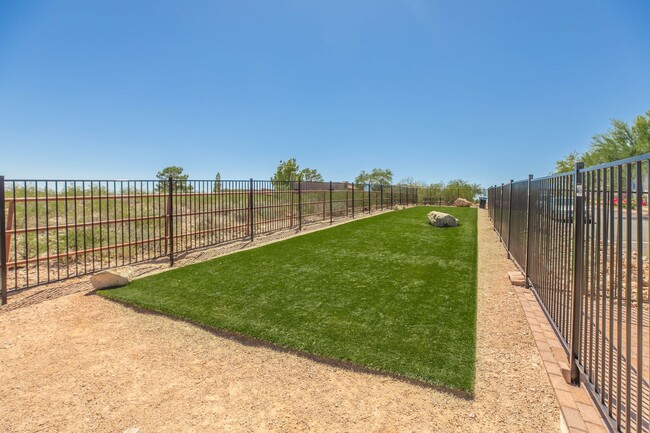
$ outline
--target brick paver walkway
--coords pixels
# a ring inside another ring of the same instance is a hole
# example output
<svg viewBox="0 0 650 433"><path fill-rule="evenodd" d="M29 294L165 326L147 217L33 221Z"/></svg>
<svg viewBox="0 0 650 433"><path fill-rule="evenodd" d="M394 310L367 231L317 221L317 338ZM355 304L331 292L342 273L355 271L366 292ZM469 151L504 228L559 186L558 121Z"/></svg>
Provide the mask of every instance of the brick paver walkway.
<svg viewBox="0 0 650 433"><path fill-rule="evenodd" d="M605 433L609 431L583 384L579 387L567 384L562 374L562 368L568 368L567 356L565 351L533 293L528 289L513 286L524 310L548 375L555 392L562 415L563 431L572 432Z"/></svg>

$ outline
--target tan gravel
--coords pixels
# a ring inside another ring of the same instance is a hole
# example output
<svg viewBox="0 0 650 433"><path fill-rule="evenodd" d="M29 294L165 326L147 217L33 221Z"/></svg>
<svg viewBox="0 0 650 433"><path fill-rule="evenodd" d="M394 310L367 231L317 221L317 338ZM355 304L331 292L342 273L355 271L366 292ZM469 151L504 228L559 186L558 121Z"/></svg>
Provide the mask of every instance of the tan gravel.
<svg viewBox="0 0 650 433"><path fill-rule="evenodd" d="M141 432L294 431L406 432L411 431L471 432L558 432L560 413L523 312L506 275L506 256L489 224L486 211L479 212L479 298L476 396L469 400L390 377L341 368L263 346L237 341L183 322L156 315L140 313L83 291L19 308L0 309L0 432L54 431L59 432L123 432L128 429Z"/></svg>

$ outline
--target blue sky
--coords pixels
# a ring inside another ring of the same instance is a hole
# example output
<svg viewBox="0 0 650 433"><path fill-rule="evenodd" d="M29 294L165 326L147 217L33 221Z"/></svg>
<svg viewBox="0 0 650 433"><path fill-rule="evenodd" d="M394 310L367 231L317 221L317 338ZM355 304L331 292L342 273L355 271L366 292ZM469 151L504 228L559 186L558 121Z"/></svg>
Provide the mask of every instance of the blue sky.
<svg viewBox="0 0 650 433"><path fill-rule="evenodd" d="M646 1L375 1L90 1L0 1L0 6L0 173L12 178L151 178L164 166L180 164L193 179L212 179L218 170L224 178L270 178L280 159L296 157L301 166L318 169L327 180L353 179L361 169L392 168L396 180L408 176L429 182L462 178L485 185L550 173L556 160L574 150L585 151L593 135L607 130L612 117L629 121L650 108L650 2Z"/></svg>

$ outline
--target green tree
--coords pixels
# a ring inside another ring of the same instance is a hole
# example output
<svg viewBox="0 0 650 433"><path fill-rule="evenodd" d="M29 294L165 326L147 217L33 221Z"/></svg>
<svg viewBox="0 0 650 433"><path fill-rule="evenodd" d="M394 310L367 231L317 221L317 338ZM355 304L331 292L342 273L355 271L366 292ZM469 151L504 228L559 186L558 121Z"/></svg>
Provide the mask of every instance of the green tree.
<svg viewBox="0 0 650 433"><path fill-rule="evenodd" d="M323 180L322 175L315 169L306 168L301 170L295 158L291 158L286 161L281 160L276 169L276 172L271 179L272 181L281 182L291 182L301 180L309 182L322 182Z"/></svg>
<svg viewBox="0 0 650 433"><path fill-rule="evenodd" d="M306 168L301 170L295 158L290 158L285 161L280 161L271 180L279 183L275 186L278 188L289 188L291 184L286 182L295 182L299 180L307 182L323 182L323 177L316 169Z"/></svg>
<svg viewBox="0 0 650 433"><path fill-rule="evenodd" d="M170 166L163 169L156 174L156 176L159 180L159 191L167 191L169 178L171 177L174 181L174 190L181 192L187 192L192 191L192 186L187 183L188 175L183 173L183 168L176 166Z"/></svg>
<svg viewBox="0 0 650 433"><path fill-rule="evenodd" d="M645 114L637 116L631 126L622 120L614 119L610 128L606 133L595 135L592 140L590 148L583 156L583 160L587 166L595 165L644 154L650 152L650 109Z"/></svg>
<svg viewBox="0 0 650 433"><path fill-rule="evenodd" d="M355 179L354 183L356 184L354 188L360 189L365 188L363 187L369 183L370 183L370 174L368 173L364 170L362 170L358 176Z"/></svg>
<svg viewBox="0 0 650 433"><path fill-rule="evenodd" d="M222 188L221 181L221 177L220 172L217 172L215 176L215 180L213 186L213 192L220 192Z"/></svg>
<svg viewBox="0 0 650 433"><path fill-rule="evenodd" d="M583 155L575 152L568 155L562 160L556 162L555 172L559 173L573 170L575 162L583 161L586 166L591 166L614 161L648 153L650 153L650 109L645 114L637 116L631 125L619 119L612 120L610 129L605 133L597 134L593 137L588 150Z"/></svg>
<svg viewBox="0 0 650 433"><path fill-rule="evenodd" d="M453 198L454 199L449 201L453 201L457 198L463 198L471 201L475 200L476 196L483 193L483 189L480 184L472 183L461 179L457 179L448 182L445 187L446 193L449 198Z"/></svg>
<svg viewBox="0 0 650 433"><path fill-rule="evenodd" d="M370 184L373 190L378 190L382 186L387 186L391 184L393 180L393 175L392 170L388 169L373 168L370 173L363 170L360 173L355 179L355 183L358 187L362 187L364 185Z"/></svg>
<svg viewBox="0 0 650 433"><path fill-rule="evenodd" d="M415 187L422 188L427 187L427 183L423 181L419 181L414 179L414 178L409 176L409 177L404 178L399 181L398 184L399 185L411 187Z"/></svg>
<svg viewBox="0 0 650 433"><path fill-rule="evenodd" d="M299 172L299 178L304 181L307 182L323 182L323 178L321 174L315 169L313 169L305 168Z"/></svg>
<svg viewBox="0 0 650 433"><path fill-rule="evenodd" d="M391 184L393 180L393 174L392 170L388 169L373 168L369 176L369 181L375 190L380 186L387 186Z"/></svg>
<svg viewBox="0 0 650 433"><path fill-rule="evenodd" d="M574 170L576 162L578 162L580 158L580 154L576 150L568 155L563 159L556 162L555 173L562 173L569 172Z"/></svg>
<svg viewBox="0 0 650 433"><path fill-rule="evenodd" d="M272 181L283 182L288 182L297 180L299 175L299 167L295 158L291 158L286 161L281 160L277 167L276 172L271 179Z"/></svg>

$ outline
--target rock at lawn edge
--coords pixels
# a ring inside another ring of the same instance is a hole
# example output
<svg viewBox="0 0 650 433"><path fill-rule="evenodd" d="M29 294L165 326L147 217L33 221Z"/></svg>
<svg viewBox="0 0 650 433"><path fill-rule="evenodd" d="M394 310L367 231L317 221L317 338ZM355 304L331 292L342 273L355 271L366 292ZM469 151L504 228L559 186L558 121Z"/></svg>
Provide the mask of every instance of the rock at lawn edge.
<svg viewBox="0 0 650 433"><path fill-rule="evenodd" d="M133 271L129 268L124 268L115 270L103 271L92 276L90 280L91 284L94 289L100 289L123 286L129 284L132 280L131 276Z"/></svg>
<svg viewBox="0 0 650 433"><path fill-rule="evenodd" d="M457 207L471 207L472 203L472 202L462 198L458 198L454 201L453 205Z"/></svg>
<svg viewBox="0 0 650 433"><path fill-rule="evenodd" d="M455 227L459 225L459 221L451 215L436 211L432 211L427 214L430 223L435 227Z"/></svg>
<svg viewBox="0 0 650 433"><path fill-rule="evenodd" d="M405 209L405 206L399 205L395 205L394 208L395 211L397 211Z"/></svg>

